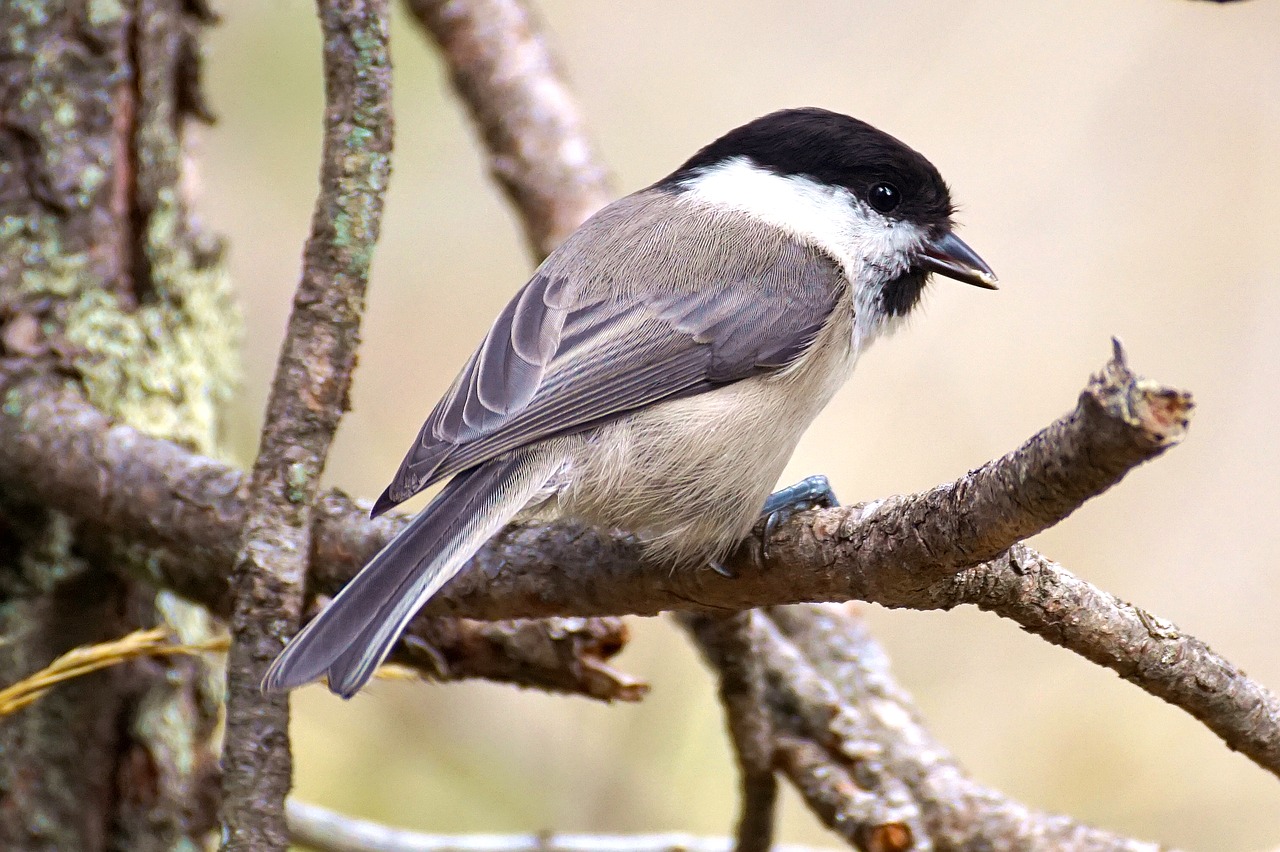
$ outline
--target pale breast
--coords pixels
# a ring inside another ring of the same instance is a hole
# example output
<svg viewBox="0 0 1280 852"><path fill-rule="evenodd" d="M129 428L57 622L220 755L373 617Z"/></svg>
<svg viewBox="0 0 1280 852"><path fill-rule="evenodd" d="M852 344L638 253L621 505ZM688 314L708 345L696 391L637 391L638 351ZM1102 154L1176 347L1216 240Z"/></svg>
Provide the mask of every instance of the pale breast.
<svg viewBox="0 0 1280 852"><path fill-rule="evenodd" d="M656 405L584 433L562 439L567 461L559 482L558 513L637 533L665 557L691 562L721 556L749 532L805 429L848 377L855 360L852 305L841 305L809 351L782 373L748 379L709 392Z"/></svg>

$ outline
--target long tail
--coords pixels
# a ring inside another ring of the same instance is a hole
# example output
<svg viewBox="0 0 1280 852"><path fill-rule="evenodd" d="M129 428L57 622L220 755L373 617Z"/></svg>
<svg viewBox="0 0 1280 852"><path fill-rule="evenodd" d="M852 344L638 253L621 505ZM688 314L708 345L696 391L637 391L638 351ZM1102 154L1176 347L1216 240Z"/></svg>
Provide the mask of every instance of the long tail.
<svg viewBox="0 0 1280 852"><path fill-rule="evenodd" d="M418 609L455 574L480 546L514 517L551 476L557 464L547 453L534 450L488 462L456 475L422 512L363 567L354 579L287 646L275 660L263 680L264 690L285 690L310 682L327 671L330 690L349 699L367 682Z"/></svg>

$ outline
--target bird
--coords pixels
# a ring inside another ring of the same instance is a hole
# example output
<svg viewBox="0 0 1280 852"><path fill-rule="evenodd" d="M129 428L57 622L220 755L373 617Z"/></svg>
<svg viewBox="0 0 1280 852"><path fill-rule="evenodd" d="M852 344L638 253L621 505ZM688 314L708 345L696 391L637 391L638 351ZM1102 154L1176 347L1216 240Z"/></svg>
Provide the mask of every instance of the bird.
<svg viewBox="0 0 1280 852"><path fill-rule="evenodd" d="M431 412L393 479L371 509L375 517L446 478L444 488L285 646L262 680L266 691L287 690L327 675L330 691L350 698L369 680L415 613L501 528L519 518L571 518L636 535L649 555L684 570L723 569L721 560L748 535L762 514L772 522L793 508L836 502L821 475L772 493L802 434L849 376L859 356L874 340L899 328L917 306L932 274L996 290L993 270L956 234L950 190L933 163L907 145L857 118L808 106L776 111L737 127L707 145L663 179L601 208L550 254L495 319L485 338Z"/></svg>

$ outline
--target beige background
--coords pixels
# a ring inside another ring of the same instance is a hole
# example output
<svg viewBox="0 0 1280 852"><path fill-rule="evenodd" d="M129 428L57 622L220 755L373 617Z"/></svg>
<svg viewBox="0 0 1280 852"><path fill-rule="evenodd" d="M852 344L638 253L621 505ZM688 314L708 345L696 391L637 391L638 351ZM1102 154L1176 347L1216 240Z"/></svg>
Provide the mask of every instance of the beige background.
<svg viewBox="0 0 1280 852"><path fill-rule="evenodd" d="M651 183L721 131L779 106L815 104L855 114L904 139L938 164L962 206L962 234L998 271L1004 289L992 294L940 280L909 330L877 346L798 450L786 478L825 471L848 502L930 486L1006 451L1066 409L1117 333L1146 374L1195 390L1199 410L1188 442L1036 541L1072 570L1198 634L1262 681L1280 689L1279 463L1272 424L1280 417L1280 157L1280 5L1260 1L1224 7L1178 0L1115 2L597 2L556 0L544 12L620 192ZM311 686L295 699L299 794L313 801L397 824L441 830L726 830L735 788L710 682L686 645L664 621L638 620L624 666L653 680L654 694L641 706L606 707L490 686L377 685L347 704ZM935 730L979 778L1031 803L1147 838L1209 851L1280 845L1280 785L1186 716L1101 670L985 614L866 610ZM396 9L398 148L382 243L376 259L352 414L343 423L327 479L369 498L384 486L430 407L530 267L511 215L485 177L473 140L432 54ZM207 75L220 125L201 134L203 215L226 236L247 322L244 390L228 419L237 460L250 460L315 191L321 97L317 24L304 0L224 0ZM832 842L793 798L786 803L784 839Z"/></svg>

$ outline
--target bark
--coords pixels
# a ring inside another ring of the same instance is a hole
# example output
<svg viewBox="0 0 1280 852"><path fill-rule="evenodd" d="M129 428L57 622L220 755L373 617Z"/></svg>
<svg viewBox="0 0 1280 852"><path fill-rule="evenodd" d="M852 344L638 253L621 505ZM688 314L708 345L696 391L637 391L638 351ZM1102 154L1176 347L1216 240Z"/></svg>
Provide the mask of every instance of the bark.
<svg viewBox="0 0 1280 852"><path fill-rule="evenodd" d="M232 608L229 578L246 512L247 475L232 467L113 421L55 378L8 372L0 363L0 395L9 403L0 407L0 482L48 505L57 506L77 521L82 545L93 550L119 532L133 541L139 557L127 563L133 575L151 585L165 588L207 608L216 617L229 620ZM437 680L481 678L605 700L637 701L643 696L647 685L606 664L627 643L626 625L618 618L543 619L532 621L477 621L447 618L416 618L390 658ZM322 495L315 505L312 566L322 562L332 567L309 578L306 611L311 612L352 577L364 559L392 535L404 518L368 520L366 507L335 491Z"/></svg>
<svg viewBox="0 0 1280 852"><path fill-rule="evenodd" d="M683 623L704 634L707 646L716 648L718 657L719 697L725 711L727 729L737 762L740 781L740 811L736 829L735 852L767 852L772 847L778 794L774 765L779 751L767 708L764 675L758 642L760 612L755 609L723 617L683 618Z"/></svg>
<svg viewBox="0 0 1280 852"><path fill-rule="evenodd" d="M317 5L324 38L325 129L320 176L321 188L304 254L304 263L269 399L259 452L252 471L248 505L233 577L232 645L228 661L226 738L223 755L223 849L249 852L284 851L289 842L282 809L292 780L287 694L265 694L259 687L270 663L299 625L303 607L314 502L331 443L348 400L371 259L380 228L383 199L389 178L392 138L391 81L386 0L319 0Z"/></svg>
<svg viewBox="0 0 1280 852"><path fill-rule="evenodd" d="M857 827L847 814L839 826L858 835L863 847L908 850L1061 850L1065 852L1160 852L1160 846L1083 825L1067 816L1038 811L975 781L925 727L913 700L892 675L888 657L858 617L847 607L803 605L769 609L761 642L769 682L776 686L774 707L793 723L795 734L816 753L813 763L798 784L824 784L829 766L845 769L860 794L887 805L909 803L896 820L872 820Z"/></svg>
<svg viewBox="0 0 1280 852"><path fill-rule="evenodd" d="M121 3L31 1L0 4L0 339L5 369L47 376L84 395L121 422L205 452L215 451L216 416L231 387L236 321L217 241L193 227L181 189L183 130L190 117L207 113L198 93L200 9L177 0L133 0ZM219 692L205 662L190 657L132 663L69 683L0 724L0 847L7 849L165 849L202 839L213 822L208 780L216 763L210 744ZM188 638L200 640L209 628L204 613L112 570L124 561L146 556L108 539L86 548L77 521L39 506L30 490L5 483L0 501L0 682L13 683L77 644L117 637L137 627L169 622Z"/></svg>

